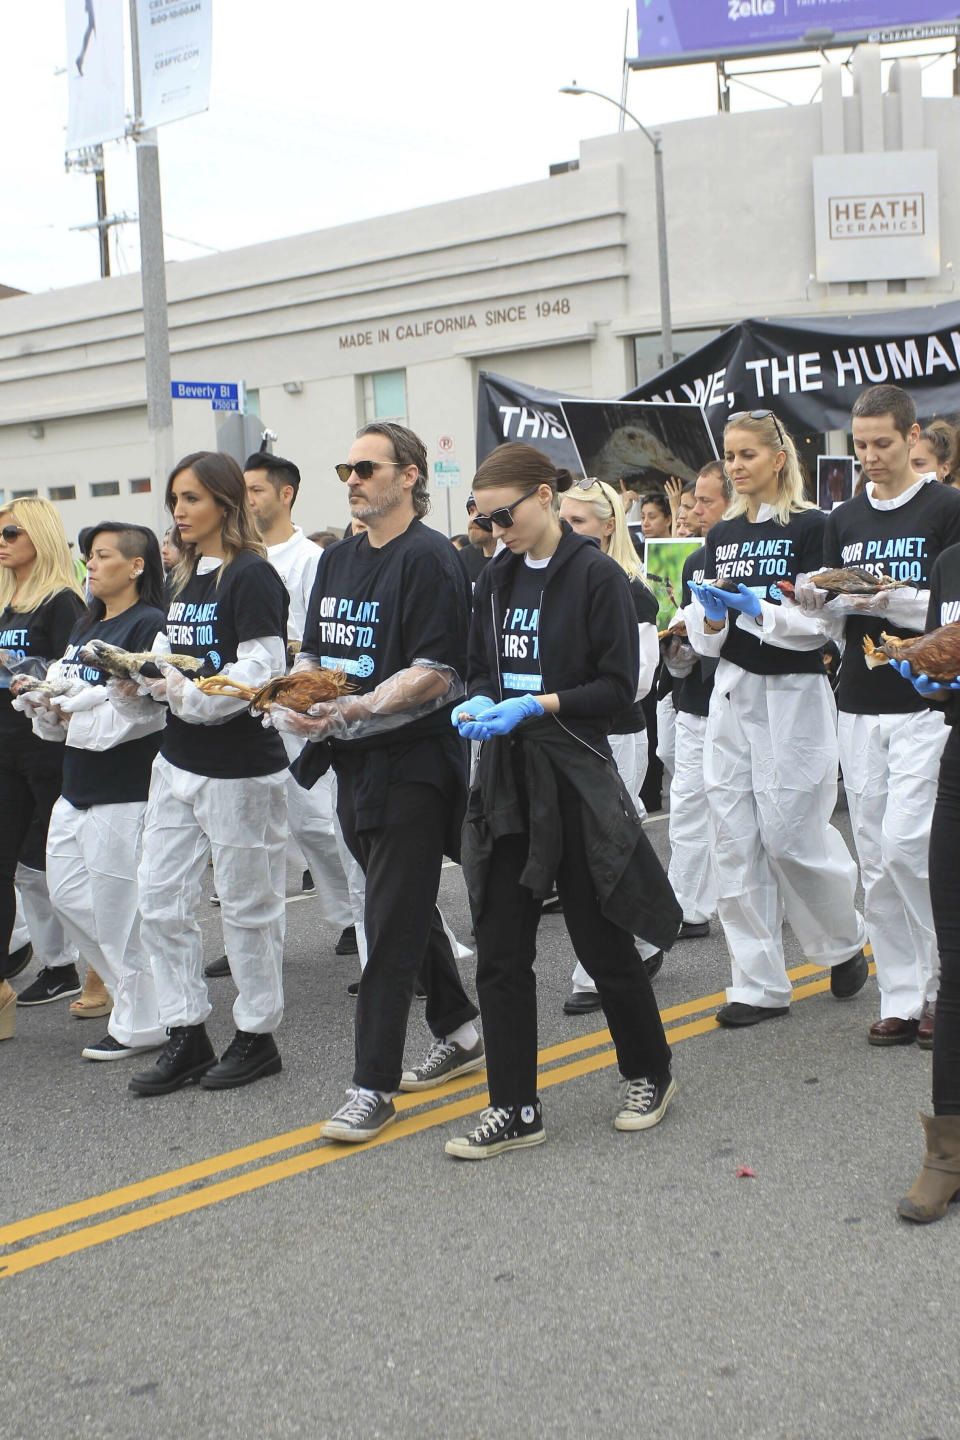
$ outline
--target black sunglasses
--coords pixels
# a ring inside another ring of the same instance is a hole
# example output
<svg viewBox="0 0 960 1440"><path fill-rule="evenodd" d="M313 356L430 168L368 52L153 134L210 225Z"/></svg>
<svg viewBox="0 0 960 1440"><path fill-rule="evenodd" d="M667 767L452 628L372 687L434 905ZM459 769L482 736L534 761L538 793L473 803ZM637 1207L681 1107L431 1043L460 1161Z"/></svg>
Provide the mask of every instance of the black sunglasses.
<svg viewBox="0 0 960 1440"><path fill-rule="evenodd" d="M729 417L728 425L731 425L737 421L746 417L757 420L771 419L774 423L781 446L785 446L785 437L775 413L770 410L754 410L739 412Z"/></svg>
<svg viewBox="0 0 960 1440"><path fill-rule="evenodd" d="M499 528L504 529L512 527L514 523L513 512L518 505L538 492L540 488L539 484L527 492L510 505L493 511L489 516L482 516L478 514L474 519L474 523L480 525L480 528L487 528L482 522L486 521L491 527L495 524Z"/></svg>
<svg viewBox="0 0 960 1440"><path fill-rule="evenodd" d="M24 529L18 525L12 524L3 527L0 531L0 537L8 543L12 543L21 535L26 533Z"/></svg>
<svg viewBox="0 0 960 1440"><path fill-rule="evenodd" d="M352 473L356 473L357 477L362 481L370 479L376 469L384 466L391 465L400 468L407 468L399 462L391 462L362 460L352 464L345 462L336 464L334 468L341 482L347 483Z"/></svg>
<svg viewBox="0 0 960 1440"><path fill-rule="evenodd" d="M599 480L593 477L574 478L571 488L575 488L584 491L588 491L594 488L597 488L610 509L611 516L616 516L616 509Z"/></svg>

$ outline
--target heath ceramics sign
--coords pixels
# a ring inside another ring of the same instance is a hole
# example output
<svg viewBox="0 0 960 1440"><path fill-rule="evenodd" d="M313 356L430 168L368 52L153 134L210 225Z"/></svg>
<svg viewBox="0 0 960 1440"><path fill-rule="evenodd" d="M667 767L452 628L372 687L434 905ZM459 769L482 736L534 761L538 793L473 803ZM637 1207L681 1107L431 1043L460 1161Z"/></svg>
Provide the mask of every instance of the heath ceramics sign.
<svg viewBox="0 0 960 1440"><path fill-rule="evenodd" d="M937 153L926 151L867 152L814 157L813 167L816 246L816 278L824 283L933 277L940 274L940 254Z"/></svg>

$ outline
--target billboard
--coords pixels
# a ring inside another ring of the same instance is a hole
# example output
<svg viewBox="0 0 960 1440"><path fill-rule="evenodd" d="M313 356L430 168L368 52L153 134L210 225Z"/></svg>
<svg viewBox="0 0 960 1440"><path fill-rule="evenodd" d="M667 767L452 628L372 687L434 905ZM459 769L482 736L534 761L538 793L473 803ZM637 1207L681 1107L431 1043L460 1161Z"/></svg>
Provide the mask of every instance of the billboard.
<svg viewBox="0 0 960 1440"><path fill-rule="evenodd" d="M634 68L704 62L750 55L768 55L795 51L820 50L828 46L866 41L893 42L960 35L960 3L956 0L637 0L638 57L630 62Z"/></svg>
<svg viewBox="0 0 960 1440"><path fill-rule="evenodd" d="M211 62L212 0L137 0L137 12L141 92L140 119L145 129L199 113L209 108Z"/></svg>
<svg viewBox="0 0 960 1440"><path fill-rule="evenodd" d="M68 153L124 137L126 125L124 96L123 15L121 0L97 0L96 12L92 0L67 0L65 9L68 63L68 117L66 147Z"/></svg>

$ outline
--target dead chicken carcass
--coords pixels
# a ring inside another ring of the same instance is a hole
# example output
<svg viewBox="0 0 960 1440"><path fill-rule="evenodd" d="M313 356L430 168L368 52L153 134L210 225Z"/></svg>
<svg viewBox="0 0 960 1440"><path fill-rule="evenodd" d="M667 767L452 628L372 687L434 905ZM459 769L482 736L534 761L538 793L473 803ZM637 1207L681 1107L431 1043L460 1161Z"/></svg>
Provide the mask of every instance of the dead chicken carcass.
<svg viewBox="0 0 960 1440"><path fill-rule="evenodd" d="M147 666L153 666L159 675L159 663L164 662L186 674L194 674L202 668L204 660L186 654L154 652L130 652L99 639L94 639L79 648L78 657L84 664L100 670L103 674L121 679L136 680Z"/></svg>
<svg viewBox="0 0 960 1440"><path fill-rule="evenodd" d="M277 704L304 715L313 704L333 700L356 689L341 669L312 668L299 670L289 674L273 678L262 687L247 686L225 675L205 677L195 681L197 686L204 694L227 695L247 700L251 710L264 712Z"/></svg>
<svg viewBox="0 0 960 1440"><path fill-rule="evenodd" d="M886 575L874 573L858 565L826 570L808 577L814 586L834 597L844 594L862 596L870 596L904 587L905 582L892 579ZM776 581L778 589L789 599L795 599L795 586L791 581Z"/></svg>
<svg viewBox="0 0 960 1440"><path fill-rule="evenodd" d="M949 684L960 676L960 622L954 622L919 636L899 637L882 632L879 645L875 645L868 635L863 642L866 667L873 669L890 661L908 661L913 675L923 674L933 681Z"/></svg>

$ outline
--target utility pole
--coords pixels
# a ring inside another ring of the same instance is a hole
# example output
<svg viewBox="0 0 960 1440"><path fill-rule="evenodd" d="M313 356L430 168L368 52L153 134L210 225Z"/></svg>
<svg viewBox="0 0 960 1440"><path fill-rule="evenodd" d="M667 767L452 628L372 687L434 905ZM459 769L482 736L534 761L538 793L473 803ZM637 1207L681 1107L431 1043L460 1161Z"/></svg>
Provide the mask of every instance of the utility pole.
<svg viewBox="0 0 960 1440"><path fill-rule="evenodd" d="M159 162L156 129L141 129L141 86L138 31L137 0L129 0L133 81L134 115L132 133L136 144L146 391L148 428L154 440L154 460L151 478L152 509L158 537L162 536L169 522L164 503L167 478L174 465L171 380Z"/></svg>
<svg viewBox="0 0 960 1440"><path fill-rule="evenodd" d="M96 186L97 208L97 222L101 278L108 278L110 274L110 264L105 175L102 146L99 148L98 165L94 172Z"/></svg>

